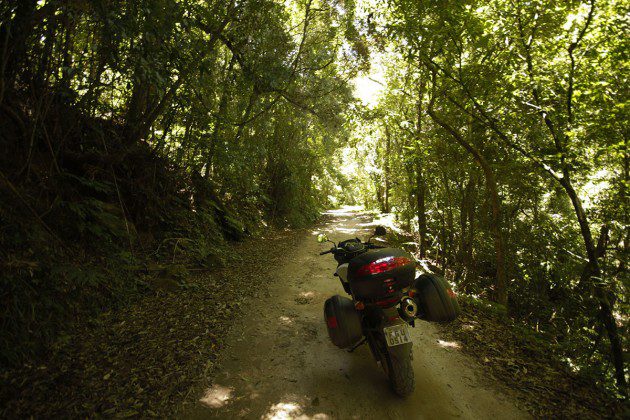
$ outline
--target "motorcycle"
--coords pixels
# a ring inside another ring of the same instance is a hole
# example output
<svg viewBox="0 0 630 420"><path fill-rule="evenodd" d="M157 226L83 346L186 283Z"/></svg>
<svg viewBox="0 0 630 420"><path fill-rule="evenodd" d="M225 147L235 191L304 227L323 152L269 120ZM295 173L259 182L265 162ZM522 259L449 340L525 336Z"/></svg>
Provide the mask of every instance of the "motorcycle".
<svg viewBox="0 0 630 420"><path fill-rule="evenodd" d="M319 255L332 254L338 264L334 275L339 278L344 289L350 298L335 295L326 300L324 306L324 315L330 339L337 347L352 352L363 344L367 343L376 362L382 367L394 392L403 398L414 392L415 382L412 361L412 343L409 327L415 327L416 318L439 322L452 321L460 312L455 295L442 278L431 274L422 274L416 278L416 264L414 258L404 250L381 246L371 242L372 238L386 235L386 229L379 225L365 243L358 238L344 240L337 244L322 234L318 236L318 243L329 242L334 246Z"/></svg>

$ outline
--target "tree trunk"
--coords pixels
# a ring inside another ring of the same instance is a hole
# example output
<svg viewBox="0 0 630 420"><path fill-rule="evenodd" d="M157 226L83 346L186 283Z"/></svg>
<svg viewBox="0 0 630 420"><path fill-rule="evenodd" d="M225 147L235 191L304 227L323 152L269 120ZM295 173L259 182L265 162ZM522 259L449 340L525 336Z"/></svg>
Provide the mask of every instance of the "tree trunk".
<svg viewBox="0 0 630 420"><path fill-rule="evenodd" d="M205 175L206 179L210 178L214 173L214 168L213 163L216 151L216 148L219 141L224 118L226 118L228 101L228 88L230 83L228 79L233 70L233 68L236 63L236 56L233 54L224 72L224 80L222 93L219 102L218 112L213 129L211 137L211 142L209 146L206 161L206 170Z"/></svg>
<svg viewBox="0 0 630 420"><path fill-rule="evenodd" d="M564 169L564 176L559 180L572 202L577 217L586 251L588 260L583 271L581 281L592 286L593 293L599 304L599 317L605 328L609 339L615 370L615 374L617 385L621 392L627 394L624 366L624 358L623 349L616 322L613 313L613 307L610 302L609 293L604 289L601 277L602 273L599 263L599 258L605 251L605 246L598 250L591 233L589 224L580 199L571 182L568 171ZM608 233L602 231L602 237Z"/></svg>
<svg viewBox="0 0 630 420"><path fill-rule="evenodd" d="M468 276L468 273L471 268L472 262L472 241L474 237L474 193L475 183L472 173L462 193L462 199L460 205L460 229L461 235L458 256L458 271L455 278L460 278L460 285L465 288Z"/></svg>
<svg viewBox="0 0 630 420"><path fill-rule="evenodd" d="M423 174L423 169L421 164L418 164L416 172L416 186L417 208L418 230L419 235L420 257L422 259L426 258L427 246L427 242L426 238L427 234L426 201L425 203L426 186Z"/></svg>
<svg viewBox="0 0 630 420"><path fill-rule="evenodd" d="M442 167L440 173L440 178L443 186L445 199L441 209L442 211L443 226L442 239L443 259L442 266L445 273L450 266L451 268L453 244L453 235L454 227L453 223L452 200L452 195L449 182L449 179Z"/></svg>
<svg viewBox="0 0 630 420"><path fill-rule="evenodd" d="M384 159L384 212L389 214L390 210L390 161L389 157L391 150L391 137L388 126L385 126L386 142L386 149Z"/></svg>
<svg viewBox="0 0 630 420"><path fill-rule="evenodd" d="M422 134L422 119L424 114L423 105L424 94L426 85L425 77L421 77L418 87L418 95L416 105L416 185L417 207L418 231L419 236L420 258L422 259L426 258L427 246L427 229L426 206L425 198L426 194L426 181L424 177L424 170L420 147L420 142Z"/></svg>
<svg viewBox="0 0 630 420"><path fill-rule="evenodd" d="M143 123L143 118L149 113L150 101L149 97L154 89L138 75L134 82L131 96L127 105L127 109L125 117L125 137L132 143L138 140L140 135L140 127Z"/></svg>
<svg viewBox="0 0 630 420"><path fill-rule="evenodd" d="M24 67L28 46L28 41L32 34L35 24L35 12L37 8L38 0L15 0L10 3L10 7L13 11L13 18L9 21L3 22L0 26L0 37L2 49L0 49L0 57L3 60L0 67L3 71L2 78L3 84L2 88L12 88L18 71Z"/></svg>

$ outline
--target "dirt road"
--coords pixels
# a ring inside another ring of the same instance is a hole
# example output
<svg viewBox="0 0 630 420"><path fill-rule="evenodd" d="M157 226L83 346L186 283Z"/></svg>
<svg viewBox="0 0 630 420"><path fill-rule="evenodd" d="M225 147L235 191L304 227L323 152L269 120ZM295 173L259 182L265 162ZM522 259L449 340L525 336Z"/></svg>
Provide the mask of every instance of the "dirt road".
<svg viewBox="0 0 630 420"><path fill-rule="evenodd" d="M273 419L277 418L424 419L449 418L502 419L528 418L528 414L520 410L479 370L478 366L460 352L458 343L443 341L434 326L421 320L413 330L416 391L405 400L395 396L390 390L385 376L373 360L366 345L351 354L338 349L329 342L322 313L324 300L334 294L345 294L338 280L332 274L336 264L330 255L319 257L318 252L327 248L314 240L317 234L324 231L334 241L357 235L363 237L372 229L369 216L343 210L331 212L329 222L305 236L289 261L278 269L266 296L251 304L226 340L227 344L220 358L220 371L211 385L199 395L199 401L181 415L185 418L226 418Z"/></svg>

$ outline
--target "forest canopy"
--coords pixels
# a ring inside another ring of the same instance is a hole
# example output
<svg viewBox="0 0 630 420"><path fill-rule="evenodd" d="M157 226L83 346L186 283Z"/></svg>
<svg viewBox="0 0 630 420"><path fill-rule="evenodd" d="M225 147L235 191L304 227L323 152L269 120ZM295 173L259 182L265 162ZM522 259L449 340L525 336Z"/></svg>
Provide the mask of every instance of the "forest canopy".
<svg viewBox="0 0 630 420"><path fill-rule="evenodd" d="M453 282L460 293L488 301L553 345L555 356L571 368L622 394L627 391L624 353L627 348L629 212L628 87L628 4L622 1L257 0L200 1L186 0L7 0L0 5L0 233L2 325L0 360L7 367L41 354L61 341L70 325L123 302L146 288L137 273L161 261L179 262L179 269L220 266L226 241L240 240L269 226L303 226L317 219L322 209L354 203L395 215L418 257Z"/></svg>
<svg viewBox="0 0 630 420"><path fill-rule="evenodd" d="M627 6L620 2L523 2L483 2L388 1L387 7L370 10L365 26L373 53L383 65L375 73L380 92L378 102L364 114L362 126L353 133L359 156L372 164L360 166L355 182L356 192L366 205L397 214L407 228L416 233L419 256L433 260L462 291L494 300L557 344L566 361L579 370L594 370L598 357L609 368L614 365L616 382L624 390L623 336L618 327L627 323L628 209L628 75Z"/></svg>

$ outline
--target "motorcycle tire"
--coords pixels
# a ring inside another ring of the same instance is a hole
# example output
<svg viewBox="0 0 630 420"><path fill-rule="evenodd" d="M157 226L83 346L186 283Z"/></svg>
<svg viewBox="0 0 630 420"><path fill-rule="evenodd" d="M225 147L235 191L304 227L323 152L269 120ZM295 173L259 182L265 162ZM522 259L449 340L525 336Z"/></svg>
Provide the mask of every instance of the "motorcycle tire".
<svg viewBox="0 0 630 420"><path fill-rule="evenodd" d="M412 351L411 348L407 351L396 354L387 353L384 358L383 368L385 368L389 381L391 387L395 394L401 397L406 397L413 393L415 386L415 379L412 361Z"/></svg>

